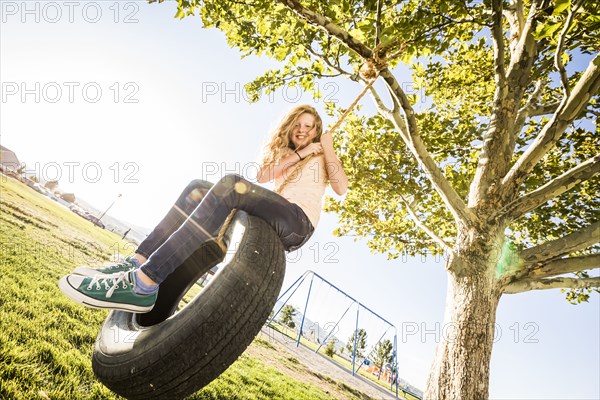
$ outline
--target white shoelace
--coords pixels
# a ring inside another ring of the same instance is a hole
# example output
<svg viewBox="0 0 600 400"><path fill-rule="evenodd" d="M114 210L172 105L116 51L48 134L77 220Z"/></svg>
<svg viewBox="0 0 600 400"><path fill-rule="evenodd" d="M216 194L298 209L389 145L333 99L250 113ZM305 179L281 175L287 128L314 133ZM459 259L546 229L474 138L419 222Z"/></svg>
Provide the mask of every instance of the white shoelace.
<svg viewBox="0 0 600 400"><path fill-rule="evenodd" d="M100 290L102 287L102 283L104 286L106 290L107 288L106 298L110 298L114 292L118 287L121 282L123 284L121 288L127 289L128 285L126 285L130 282L127 272L119 272L119 273L107 276L98 274L94 276L88 285L87 290L91 290L94 285L96 286L96 290Z"/></svg>
<svg viewBox="0 0 600 400"><path fill-rule="evenodd" d="M114 264L112 264L104 268L104 269L108 270L112 270L117 269L123 267L123 265L127 265L128 267L133 268L137 266L132 262L130 260L127 256L126 258L121 258Z"/></svg>

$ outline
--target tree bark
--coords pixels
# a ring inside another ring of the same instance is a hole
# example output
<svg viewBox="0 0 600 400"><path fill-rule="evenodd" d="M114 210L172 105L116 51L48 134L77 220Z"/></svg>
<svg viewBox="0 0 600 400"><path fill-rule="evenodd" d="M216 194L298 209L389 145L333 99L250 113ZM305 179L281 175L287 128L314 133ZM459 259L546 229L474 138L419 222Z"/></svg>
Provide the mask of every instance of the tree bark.
<svg viewBox="0 0 600 400"><path fill-rule="evenodd" d="M568 288L572 289L581 288L595 288L600 287L600 277L588 278L575 278L559 277L559 278L523 280L513 283L505 288L505 293L510 294L514 294L534 290L542 290L560 288Z"/></svg>
<svg viewBox="0 0 600 400"><path fill-rule="evenodd" d="M476 218L473 212L467 208L463 200L449 182L429 153L419 133L414 112L404 92L393 74L387 69L381 71L381 75L385 80L389 90L394 99L401 107L406 118L406 123L399 110L391 115L391 121L398 130L401 137L421 167L426 173L433 186L436 190L457 222L462 224L470 222L474 222Z"/></svg>
<svg viewBox="0 0 600 400"><path fill-rule="evenodd" d="M455 269L462 271L468 268L472 273L475 268L481 272L465 274L450 273L448 285L444 322L434 361L431 368L424 399L488 399L490 362L494 339L496 310L501 294L496 286L494 271L496 263L491 260L484 266L475 256L469 259L453 261L472 265L464 265Z"/></svg>
<svg viewBox="0 0 600 400"><path fill-rule="evenodd" d="M538 207L550 200L575 187L581 183L591 178L600 171L600 153L573 168L567 171L535 190L515 200L506 206L500 211L499 215L509 215L511 219L515 219Z"/></svg>
<svg viewBox="0 0 600 400"><path fill-rule="evenodd" d="M541 279L569 273L572 273L600 268L600 254L592 254L588 255L556 259L540 266L529 270L529 273L522 278L523 280L530 279ZM516 284L519 281L515 281Z"/></svg>
<svg viewBox="0 0 600 400"><path fill-rule="evenodd" d="M542 157L553 147L563 134L566 128L585 108L592 97L597 93L600 88L600 52L590 62L587 69L583 72L576 85L568 97L563 98L560 105L554 115L544 126L539 134L528 148L514 164L511 169L502 180L503 192L512 193L521 184L528 174Z"/></svg>
<svg viewBox="0 0 600 400"><path fill-rule="evenodd" d="M530 266L539 263L552 260L586 248L592 246L600 241L600 221L597 221L579 230L557 239L526 249L519 253L519 257L526 264Z"/></svg>

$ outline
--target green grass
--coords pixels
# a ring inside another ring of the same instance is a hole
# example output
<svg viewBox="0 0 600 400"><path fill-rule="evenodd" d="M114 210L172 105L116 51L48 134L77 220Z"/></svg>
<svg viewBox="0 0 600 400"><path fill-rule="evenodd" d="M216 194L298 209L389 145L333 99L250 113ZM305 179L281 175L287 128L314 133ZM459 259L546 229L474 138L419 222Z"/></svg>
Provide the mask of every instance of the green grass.
<svg viewBox="0 0 600 400"><path fill-rule="evenodd" d="M57 281L80 263L99 267L112 256L125 256L133 252L135 246L112 233L101 229L15 180L0 175L0 399L119 399L94 377L91 367L91 357L94 341L107 311L89 309L70 301L58 290ZM291 356L282 356L281 349L263 339L256 339L247 351L224 374L190 398L195 399L332 399L366 399L364 394L326 377L316 375Z"/></svg>

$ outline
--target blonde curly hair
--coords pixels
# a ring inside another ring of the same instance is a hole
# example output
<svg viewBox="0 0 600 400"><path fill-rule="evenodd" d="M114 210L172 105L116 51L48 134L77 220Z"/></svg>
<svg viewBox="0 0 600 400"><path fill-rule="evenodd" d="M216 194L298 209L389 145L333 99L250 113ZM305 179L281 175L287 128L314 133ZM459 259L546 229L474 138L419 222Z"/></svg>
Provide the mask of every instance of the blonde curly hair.
<svg viewBox="0 0 600 400"><path fill-rule="evenodd" d="M266 165L273 164L283 156L290 151L295 150L295 146L290 139L291 132L299 116L305 113L312 115L315 119L315 128L317 132L313 142L319 142L321 137L323 126L322 120L315 108L309 105L300 105L293 108L283 117L278 126L273 132L269 140L264 147L262 161L262 165Z"/></svg>

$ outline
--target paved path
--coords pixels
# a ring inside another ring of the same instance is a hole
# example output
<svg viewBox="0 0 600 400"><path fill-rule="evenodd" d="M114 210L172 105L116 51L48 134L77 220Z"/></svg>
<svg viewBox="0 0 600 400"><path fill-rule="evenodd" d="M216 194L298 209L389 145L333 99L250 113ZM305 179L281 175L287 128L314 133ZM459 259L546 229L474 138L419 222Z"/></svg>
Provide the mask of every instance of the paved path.
<svg viewBox="0 0 600 400"><path fill-rule="evenodd" d="M271 328L263 327L260 337L267 340L275 340L286 348L293 355L310 369L323 375L344 383L349 386L365 393L373 399L383 399L387 400L396 399L395 394L359 375L352 376L352 371L334 362L329 358L317 353L301 344L296 348L296 341ZM397 399L403 399L400 393Z"/></svg>

